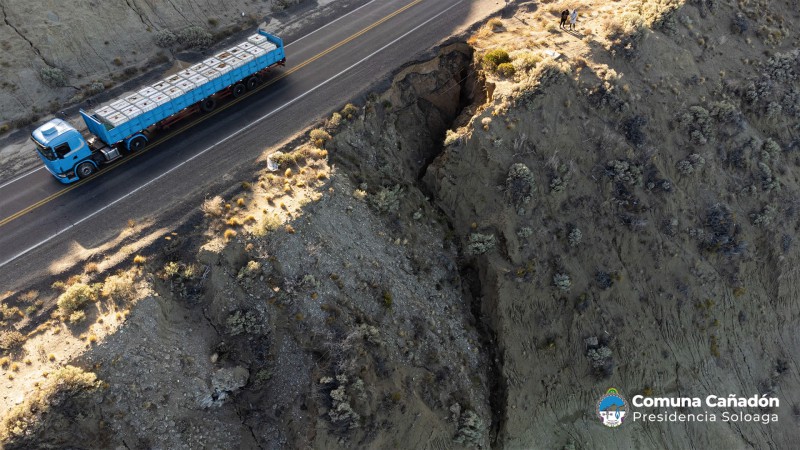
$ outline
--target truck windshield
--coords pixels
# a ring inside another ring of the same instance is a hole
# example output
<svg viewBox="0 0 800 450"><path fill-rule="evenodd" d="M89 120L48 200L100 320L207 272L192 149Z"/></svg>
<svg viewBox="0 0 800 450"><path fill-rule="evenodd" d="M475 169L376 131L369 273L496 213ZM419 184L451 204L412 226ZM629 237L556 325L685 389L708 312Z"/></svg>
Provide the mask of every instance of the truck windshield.
<svg viewBox="0 0 800 450"><path fill-rule="evenodd" d="M34 143L39 153L45 158L50 161L54 161L56 158L54 151L49 147L45 146L38 142L35 138L31 137L31 139Z"/></svg>

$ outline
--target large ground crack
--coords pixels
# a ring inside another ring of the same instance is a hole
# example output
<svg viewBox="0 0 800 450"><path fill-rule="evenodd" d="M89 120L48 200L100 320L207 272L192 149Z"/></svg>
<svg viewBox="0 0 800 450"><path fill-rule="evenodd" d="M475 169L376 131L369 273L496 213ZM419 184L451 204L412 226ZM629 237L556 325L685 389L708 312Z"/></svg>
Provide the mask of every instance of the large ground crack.
<svg viewBox="0 0 800 450"><path fill-rule="evenodd" d="M5 7L1 2L0 4L0 10L3 15L3 19L6 25L13 29L17 35L28 43L31 48L47 66L54 68L57 67L52 64L46 60L39 49L35 46L33 42L29 39L17 28L9 22Z"/></svg>
<svg viewBox="0 0 800 450"><path fill-rule="evenodd" d="M142 14L135 6L132 2L132 0L125 0L127 5L129 6L131 10L135 12L138 16L143 25L147 27L151 26L153 24L147 25L149 24L145 21L145 17Z"/></svg>

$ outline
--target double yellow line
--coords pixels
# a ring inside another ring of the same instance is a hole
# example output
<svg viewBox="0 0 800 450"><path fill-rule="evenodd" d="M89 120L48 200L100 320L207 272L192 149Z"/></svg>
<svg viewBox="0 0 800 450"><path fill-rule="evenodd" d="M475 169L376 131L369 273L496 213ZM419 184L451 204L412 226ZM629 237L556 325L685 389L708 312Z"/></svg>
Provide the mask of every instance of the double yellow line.
<svg viewBox="0 0 800 450"><path fill-rule="evenodd" d="M201 117L162 137L150 144L146 149L107 167L102 173L107 173L118 167L155 148L162 143L223 111L268 87L330 53L354 40L398 15L423 1L424 0L414 0L414 1L395 11L312 57L284 72L250 92ZM1 227L22 216L77 188L90 181L94 176L82 179L47 197L5 218L0 221Z"/></svg>

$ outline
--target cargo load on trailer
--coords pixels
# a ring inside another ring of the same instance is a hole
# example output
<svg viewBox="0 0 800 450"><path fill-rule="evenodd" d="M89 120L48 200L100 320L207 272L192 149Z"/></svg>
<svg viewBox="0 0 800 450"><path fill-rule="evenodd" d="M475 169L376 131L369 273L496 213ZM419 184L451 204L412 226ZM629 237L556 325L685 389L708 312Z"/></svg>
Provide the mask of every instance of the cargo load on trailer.
<svg viewBox="0 0 800 450"><path fill-rule="evenodd" d="M214 110L218 103L228 97L236 98L257 87L266 73L273 67L285 64L284 44L280 38L259 29L257 34L252 35L245 41L175 74L170 75L151 85L108 102L91 112L79 111L88 129L85 136L64 120L54 119L37 128L32 134L32 139L46 168L62 183L70 183L90 175L101 167L130 153L144 149L156 133L189 115Z"/></svg>

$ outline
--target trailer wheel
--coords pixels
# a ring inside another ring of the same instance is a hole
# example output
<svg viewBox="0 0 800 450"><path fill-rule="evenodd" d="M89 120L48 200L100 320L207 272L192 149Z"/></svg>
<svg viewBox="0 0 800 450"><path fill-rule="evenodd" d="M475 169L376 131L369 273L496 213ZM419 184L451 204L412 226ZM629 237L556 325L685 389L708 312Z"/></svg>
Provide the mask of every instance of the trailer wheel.
<svg viewBox="0 0 800 450"><path fill-rule="evenodd" d="M201 107L202 111L207 113L213 111L216 107L216 99L210 97L205 99L201 102Z"/></svg>
<svg viewBox="0 0 800 450"><path fill-rule="evenodd" d="M79 178L84 178L88 177L94 173L96 169L94 165L90 162L87 161L80 164L76 167L75 171Z"/></svg>
<svg viewBox="0 0 800 450"><path fill-rule="evenodd" d="M239 97L245 93L246 89L245 85L241 83L238 83L232 87L232 93L234 98L238 98Z"/></svg>
<svg viewBox="0 0 800 450"><path fill-rule="evenodd" d="M144 149L147 144L146 138L142 136L138 136L133 139L129 142L128 148L130 152L136 152Z"/></svg>
<svg viewBox="0 0 800 450"><path fill-rule="evenodd" d="M257 76L252 76L247 80L246 85L248 91L253 90L259 85L261 81L259 77Z"/></svg>

